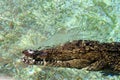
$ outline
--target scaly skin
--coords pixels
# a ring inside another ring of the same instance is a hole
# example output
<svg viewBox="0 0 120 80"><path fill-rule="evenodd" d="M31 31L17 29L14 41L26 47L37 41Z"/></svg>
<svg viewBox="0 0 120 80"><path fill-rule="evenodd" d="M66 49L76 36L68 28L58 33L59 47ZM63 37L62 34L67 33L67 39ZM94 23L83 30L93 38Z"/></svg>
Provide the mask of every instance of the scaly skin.
<svg viewBox="0 0 120 80"><path fill-rule="evenodd" d="M24 50L23 53L26 56L23 58L23 62L30 64L43 64L45 66L51 66L64 67L79 68L83 68L87 67L87 70L98 70L109 69L115 71L120 71L120 44L119 42L107 43L101 43L97 41L81 40L75 40L72 42L68 42L63 45L54 47L47 49L39 50L33 51L35 50ZM30 57L31 59L27 58ZM34 62L33 60L34 58Z"/></svg>

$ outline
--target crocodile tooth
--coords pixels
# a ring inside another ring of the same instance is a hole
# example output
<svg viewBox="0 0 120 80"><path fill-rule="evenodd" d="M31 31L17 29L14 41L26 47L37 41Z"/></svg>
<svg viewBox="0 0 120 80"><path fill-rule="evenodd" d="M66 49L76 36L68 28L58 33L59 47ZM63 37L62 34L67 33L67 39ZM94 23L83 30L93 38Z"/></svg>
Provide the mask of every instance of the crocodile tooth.
<svg viewBox="0 0 120 80"><path fill-rule="evenodd" d="M43 61L40 61L40 64L43 65Z"/></svg>
<svg viewBox="0 0 120 80"><path fill-rule="evenodd" d="M61 63L63 61L57 61L57 63Z"/></svg>

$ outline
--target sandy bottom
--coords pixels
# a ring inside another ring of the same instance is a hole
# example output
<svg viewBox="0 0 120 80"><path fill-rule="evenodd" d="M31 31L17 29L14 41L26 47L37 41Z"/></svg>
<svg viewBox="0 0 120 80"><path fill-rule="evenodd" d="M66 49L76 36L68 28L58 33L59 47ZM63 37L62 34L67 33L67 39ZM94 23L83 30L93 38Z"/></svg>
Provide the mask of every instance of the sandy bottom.
<svg viewBox="0 0 120 80"><path fill-rule="evenodd" d="M15 79L7 75L0 75L0 80L15 80Z"/></svg>

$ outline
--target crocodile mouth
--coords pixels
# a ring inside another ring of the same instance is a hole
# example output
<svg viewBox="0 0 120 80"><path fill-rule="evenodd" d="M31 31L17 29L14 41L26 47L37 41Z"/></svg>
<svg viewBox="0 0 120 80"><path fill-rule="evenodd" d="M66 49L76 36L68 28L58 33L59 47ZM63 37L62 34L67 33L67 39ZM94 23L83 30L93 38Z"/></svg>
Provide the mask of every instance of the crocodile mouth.
<svg viewBox="0 0 120 80"><path fill-rule="evenodd" d="M31 50L25 50L21 53L23 53L23 57L21 58L22 62L27 63L25 64L36 65L48 65L54 63L59 63L63 61L61 61L56 59L50 58L46 58L48 57L48 53L44 52L45 51Z"/></svg>
<svg viewBox="0 0 120 80"><path fill-rule="evenodd" d="M58 64L63 62L64 61L56 60L50 60L38 58L33 59L32 57L25 56L24 55L21 59L23 63L31 65L44 65L44 66L52 64Z"/></svg>
<svg viewBox="0 0 120 80"><path fill-rule="evenodd" d="M56 54L58 55L53 55L49 53L45 52L47 51L44 51L40 50L42 51L36 50L25 50L21 53L23 53L23 57L21 59L23 60L21 61L27 64L34 65L42 65L47 66L45 65L50 66L69 66L65 64L71 64L71 62L77 62L78 60L78 63L80 59L79 59L75 57L73 57L69 55L64 55L64 57L62 56L61 58L61 55ZM59 55L59 59L58 57Z"/></svg>
<svg viewBox="0 0 120 80"><path fill-rule="evenodd" d="M23 60L21 61L27 64L36 65L45 65L46 61L45 58L47 55L47 54L39 51L35 51L30 49L31 50L25 50L21 53L23 53L23 57L21 59Z"/></svg>

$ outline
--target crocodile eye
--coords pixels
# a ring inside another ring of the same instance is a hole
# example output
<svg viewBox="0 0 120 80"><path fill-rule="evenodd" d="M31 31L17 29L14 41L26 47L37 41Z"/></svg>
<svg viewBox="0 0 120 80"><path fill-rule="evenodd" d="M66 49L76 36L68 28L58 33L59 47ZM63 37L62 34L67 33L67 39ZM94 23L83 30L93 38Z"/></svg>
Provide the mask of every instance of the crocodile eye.
<svg viewBox="0 0 120 80"><path fill-rule="evenodd" d="M31 50L27 50L29 54L33 54L34 52L34 51L30 49Z"/></svg>

